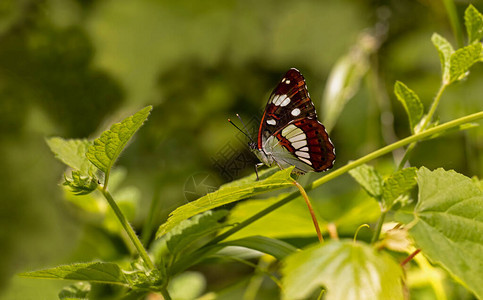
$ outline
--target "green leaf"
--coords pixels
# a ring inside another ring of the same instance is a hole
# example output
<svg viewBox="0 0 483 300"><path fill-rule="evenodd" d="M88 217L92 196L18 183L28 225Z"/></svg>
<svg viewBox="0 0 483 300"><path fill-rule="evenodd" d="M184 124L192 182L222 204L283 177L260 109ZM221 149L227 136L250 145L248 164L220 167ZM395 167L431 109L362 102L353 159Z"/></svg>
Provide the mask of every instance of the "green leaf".
<svg viewBox="0 0 483 300"><path fill-rule="evenodd" d="M68 178L67 176L63 176L65 180L63 184L64 186L68 186L75 195L86 195L90 193L96 189L98 185L97 179L93 178L89 176L83 176L80 171L72 171L72 178Z"/></svg>
<svg viewBox="0 0 483 300"><path fill-rule="evenodd" d="M440 59L442 69L442 73L443 81L445 83L449 82L450 72L450 58L454 51L453 48L449 42L443 37L436 33L434 33L431 39L433 44L436 48L438 52Z"/></svg>
<svg viewBox="0 0 483 300"><path fill-rule="evenodd" d="M177 258L175 256L183 255L183 251L189 247L193 251L193 245L199 239L218 230L224 226L219 221L227 215L229 211L223 210L219 210L217 211L208 211L193 217L187 220L182 221L154 243L151 251L155 258L155 263L158 265L166 261L172 261L171 257Z"/></svg>
<svg viewBox="0 0 483 300"><path fill-rule="evenodd" d="M468 39L468 44L475 42L479 42L483 37L483 16L474 6L470 4L466 10L464 16L465 22L465 26L467 31Z"/></svg>
<svg viewBox="0 0 483 300"><path fill-rule="evenodd" d="M318 244L307 249L293 254L286 259L282 270L283 277L282 282L285 291L284 299L307 299L317 288L324 286L327 290L325 299L364 300L390 299L394 300L403 299L403 289L402 285L403 275L402 270L394 259L383 252L379 252L367 244L350 241L331 241L324 244Z"/></svg>
<svg viewBox="0 0 483 300"><path fill-rule="evenodd" d="M259 235L275 238L312 237L316 235L313 223L311 219L305 203L301 197L284 205L250 225L242 229L227 239L237 239L250 236ZM239 223L277 202L288 195L287 192L276 196L264 199L255 199L247 200L237 204L230 212L227 223L232 224ZM324 233L325 224L320 220L319 224L321 229ZM284 223L279 221L284 219Z"/></svg>
<svg viewBox="0 0 483 300"><path fill-rule="evenodd" d="M482 258L483 248L483 193L477 184L469 178L454 171L446 171L442 169L431 171L423 167L417 173L417 180L419 188L419 201L413 213L418 222L408 231L422 252L434 262L439 264L461 282L479 298L483 298L483 285L480 284L483 277L483 262Z"/></svg>
<svg viewBox="0 0 483 300"><path fill-rule="evenodd" d="M415 128L421 119L423 112L424 108L417 94L406 86L403 82L397 81L394 87L394 92L397 98L403 105L405 109L409 119L410 127L412 133L414 134Z"/></svg>
<svg viewBox="0 0 483 300"><path fill-rule="evenodd" d="M86 157L87 152L92 143L84 139L76 139L66 140L59 137L54 137L52 138L46 139L47 144L56 157L64 163L73 169L80 171L80 174L85 175L91 176L95 174L96 168Z"/></svg>
<svg viewBox="0 0 483 300"><path fill-rule="evenodd" d="M349 171L349 173L366 191L370 196L375 198L379 200L382 193L382 186L383 182L381 176L374 167L369 165L364 164Z"/></svg>
<svg viewBox="0 0 483 300"><path fill-rule="evenodd" d="M218 245L223 247L230 246L234 246L243 247L262 252L271 255L277 259L281 260L293 253L298 249L293 246L280 240L270 238L262 236L250 236L252 237L241 238L243 239L234 240L218 244Z"/></svg>
<svg viewBox="0 0 483 300"><path fill-rule="evenodd" d="M166 233L181 222L199 213L237 201L251 197L258 194L281 188L293 186L293 182L290 174L294 167L291 167L277 172L275 168L269 169L264 172L260 172L260 180L257 181L254 174L239 180L221 186L219 190L208 194L194 201L179 207L171 213L166 223L162 224L159 228L157 234L158 237Z"/></svg>
<svg viewBox="0 0 483 300"><path fill-rule="evenodd" d="M472 65L481 60L482 56L482 47L481 43L475 43L462 48L457 50L451 55L450 62L449 79L449 83L459 80L465 77L467 72Z"/></svg>
<svg viewBox="0 0 483 300"><path fill-rule="evenodd" d="M383 202L385 210L389 210L393 205L396 199L403 194L413 188L416 184L416 174L417 168L413 167L400 170L394 173L389 177L384 180L382 195Z"/></svg>
<svg viewBox="0 0 483 300"><path fill-rule="evenodd" d="M88 299L88 293L89 293L91 289L91 285L89 283L85 282L79 282L65 287L60 291L59 296L58 294L60 300L82 299Z"/></svg>
<svg viewBox="0 0 483 300"><path fill-rule="evenodd" d="M109 130L102 133L100 138L94 140L94 144L89 148L86 155L90 162L91 162L102 171L107 174L130 139L143 124L149 115L152 109L152 106L148 106L131 116L125 119L121 123L117 123L111 126Z"/></svg>
<svg viewBox="0 0 483 300"><path fill-rule="evenodd" d="M117 264L101 262L94 262L90 263L80 263L69 265L63 265L48 269L22 273L18 276L33 278L54 279L72 280L93 282L125 285L128 283L122 271Z"/></svg>

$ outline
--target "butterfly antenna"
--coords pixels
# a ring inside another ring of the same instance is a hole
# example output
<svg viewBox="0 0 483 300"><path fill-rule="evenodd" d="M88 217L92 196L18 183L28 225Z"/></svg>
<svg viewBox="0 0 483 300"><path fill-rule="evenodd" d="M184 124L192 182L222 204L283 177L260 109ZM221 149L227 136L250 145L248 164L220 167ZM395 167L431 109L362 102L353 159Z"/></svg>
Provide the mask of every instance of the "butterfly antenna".
<svg viewBox="0 0 483 300"><path fill-rule="evenodd" d="M253 140L246 132L241 129L235 124L230 120L232 119L228 119L229 124L230 123L241 132L246 136L250 139L249 140L253 142ZM237 116L239 117L238 113Z"/></svg>
<svg viewBox="0 0 483 300"><path fill-rule="evenodd" d="M247 128L240 115L237 113L236 115L240 121L243 126L243 127L248 134L249 132L249 130Z"/></svg>

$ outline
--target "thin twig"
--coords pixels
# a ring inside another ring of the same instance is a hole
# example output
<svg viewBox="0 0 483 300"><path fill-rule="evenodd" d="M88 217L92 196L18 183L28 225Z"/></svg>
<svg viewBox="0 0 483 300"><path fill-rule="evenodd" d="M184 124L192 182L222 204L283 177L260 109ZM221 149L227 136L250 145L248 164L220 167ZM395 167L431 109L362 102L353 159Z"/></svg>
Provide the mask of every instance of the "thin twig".
<svg viewBox="0 0 483 300"><path fill-rule="evenodd" d="M316 216L310 201L307 194L302 186L295 180L293 180L294 185L298 188L307 205L312 218L319 242L323 244L324 240L320 230Z"/></svg>

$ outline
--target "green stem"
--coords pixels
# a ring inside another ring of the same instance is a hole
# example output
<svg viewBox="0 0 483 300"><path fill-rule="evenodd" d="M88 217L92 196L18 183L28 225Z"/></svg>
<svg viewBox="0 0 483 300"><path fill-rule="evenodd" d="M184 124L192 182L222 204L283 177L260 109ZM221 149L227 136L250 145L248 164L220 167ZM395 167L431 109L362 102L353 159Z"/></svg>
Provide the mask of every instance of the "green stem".
<svg viewBox="0 0 483 300"><path fill-rule="evenodd" d="M154 269L154 265L148 255L144 247L126 218L123 214L111 195L104 186L103 188L99 187L99 189L106 199L116 215L124 229L128 235L138 252L141 257L144 261L146 265L150 270Z"/></svg>
<svg viewBox="0 0 483 300"><path fill-rule="evenodd" d="M444 91L448 85L443 83L440 87L435 97L431 107L428 113L425 117L424 123L422 125L419 130L419 132L423 132L426 128L431 120L435 112ZM404 155L399 164L398 169L399 170L403 169L405 164L406 163L408 159L410 154L416 145L416 141L410 144L407 148Z"/></svg>
<svg viewBox="0 0 483 300"><path fill-rule="evenodd" d="M172 299L169 293L166 288L162 288L164 289L160 289L162 290L160 291L164 299L165 300L170 300Z"/></svg>
<svg viewBox="0 0 483 300"><path fill-rule="evenodd" d="M456 119L413 135L377 150L363 157L351 162L340 168L309 184L305 189L307 191L314 189L337 177L346 173L350 170L381 156L391 152L396 149L446 130L451 128L483 118L483 111ZM295 199L299 196L299 190L288 195L277 202L266 208L240 223L239 225L214 238L207 246L215 244L223 240L271 212L287 203Z"/></svg>
<svg viewBox="0 0 483 300"><path fill-rule="evenodd" d="M371 242L372 244L376 243L379 239L382 228L387 212L383 210L380 215L376 226L376 229L373 235Z"/></svg>
<svg viewBox="0 0 483 300"><path fill-rule="evenodd" d="M440 86L440 87L435 97L430 109L422 126L420 129L420 131L424 131L431 120L438 106L441 99L442 95L444 91L448 85L444 83Z"/></svg>

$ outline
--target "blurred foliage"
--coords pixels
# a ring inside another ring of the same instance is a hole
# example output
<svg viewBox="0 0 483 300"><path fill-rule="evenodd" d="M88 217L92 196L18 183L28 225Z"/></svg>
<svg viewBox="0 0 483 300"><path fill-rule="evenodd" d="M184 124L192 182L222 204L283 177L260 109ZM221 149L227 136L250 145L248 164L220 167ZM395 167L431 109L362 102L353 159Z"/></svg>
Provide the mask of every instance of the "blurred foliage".
<svg viewBox="0 0 483 300"><path fill-rule="evenodd" d="M155 105L150 119L117 162L128 171L120 187L139 187L129 201L140 200L131 221L140 233L153 199L160 203L153 221L157 226L165 221L168 213L188 201L185 195L187 185L197 173L207 174L214 186L252 172L252 162L246 162L236 171L225 173L219 168L233 160L229 153L248 153L246 142L225 120L239 113L250 127L258 117L272 88L289 67L298 67L306 77L309 90L321 117L322 95L331 70L338 61L367 64L350 66L358 72L351 83L350 100L332 129L331 136L337 150L336 168L381 146L410 134L404 109L392 93L395 81L400 80L416 91L425 107L431 102L440 81L439 60L429 38L436 31L457 45L447 13L440 1L315 1L260 1L76 0L2 0L0 4L0 185L0 291L0 299L53 299L59 290L59 283L12 277L17 272L82 260L118 260L129 251L119 230L107 231L98 220L67 199L59 185L63 171L45 143L44 137L85 138L95 136L110 124L148 104ZM418 145L410 159L411 165L452 169L469 176L483 176L482 128L427 141ZM341 224L340 234L350 233L362 222L376 222L375 202L359 191L355 182L347 176L309 194L317 211L326 220ZM482 66L475 66L469 78L448 88L437 111L440 120L447 120L483 109ZM207 280L196 279L210 291L230 286L220 294L229 299L239 299L249 282L246 267L229 263L200 267ZM362 59L344 59L355 53L363 36L371 36L375 44ZM444 278L447 293L458 299L472 299L468 294L449 278ZM436 299L428 285L420 284L415 290L414 299ZM282 237L301 247L314 240L301 231L305 234ZM262 282L260 294L269 298L275 288L273 283ZM378 170L390 169L393 157L377 160ZM219 278L217 268L235 269L230 277ZM467 2L456 2L457 13L461 20ZM302 183L322 175L311 174L301 178ZM267 223L271 230L277 223L270 219ZM475 3L477 9L483 11L482 3ZM364 239L364 230L358 235Z"/></svg>

